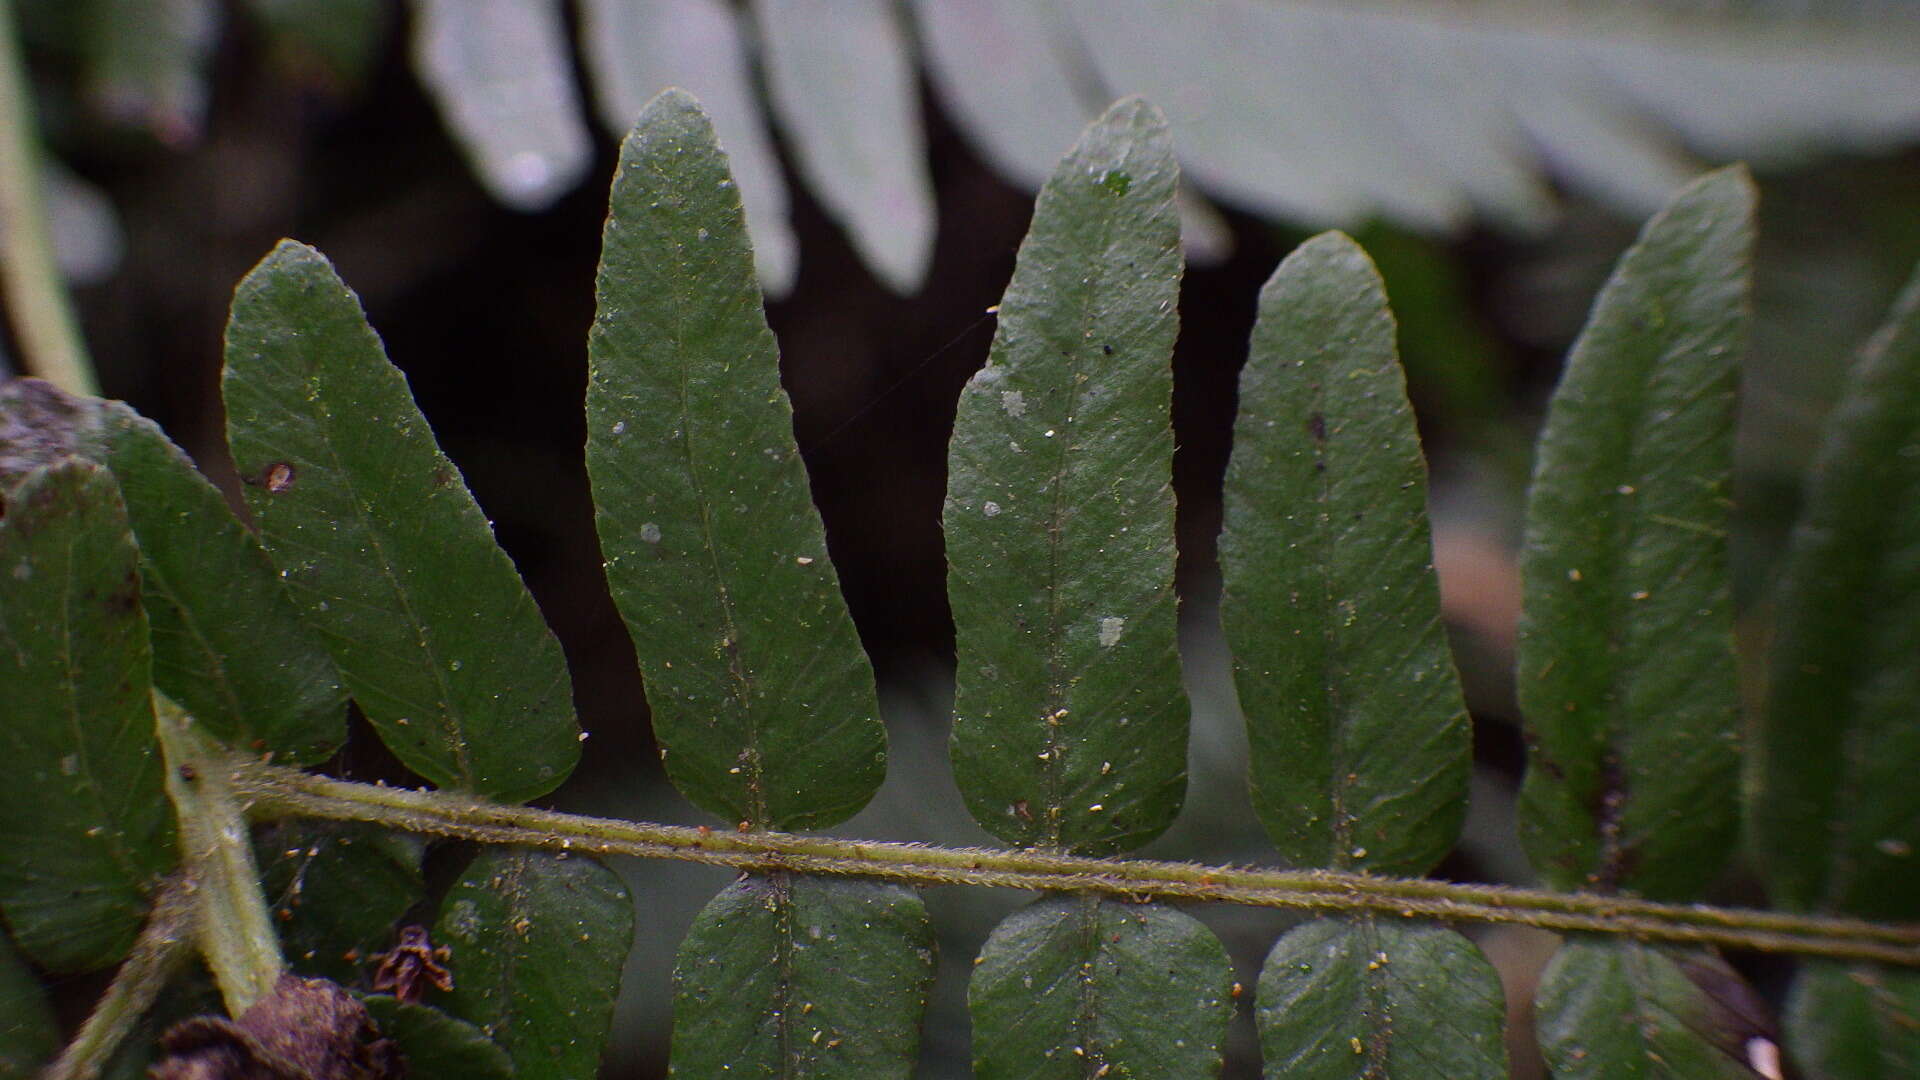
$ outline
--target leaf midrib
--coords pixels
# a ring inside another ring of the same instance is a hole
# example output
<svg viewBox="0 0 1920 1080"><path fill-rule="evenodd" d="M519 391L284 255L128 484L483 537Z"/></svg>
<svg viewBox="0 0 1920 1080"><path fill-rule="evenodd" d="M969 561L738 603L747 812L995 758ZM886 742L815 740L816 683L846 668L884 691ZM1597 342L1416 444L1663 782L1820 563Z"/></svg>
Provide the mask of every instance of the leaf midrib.
<svg viewBox="0 0 1920 1080"><path fill-rule="evenodd" d="M1083 385L1093 382L1093 374L1082 380L1092 330L1096 324L1096 311L1115 264L1112 258L1097 259L1095 272L1079 292L1072 368L1068 376L1055 469L1049 486L1053 501L1045 528L1048 539L1048 681L1045 710L1042 720L1045 749L1041 767L1042 794L1046 804L1046 845L1058 848L1064 832L1065 814L1063 753L1067 748L1055 719L1066 706L1069 680L1066 671L1066 628L1062 622L1060 557L1064 539L1070 454L1077 448L1072 424ZM1110 213L1101 215L1098 226L1098 251L1108 253L1120 207L1116 204ZM1129 145L1111 169L1123 168L1132 149Z"/></svg>
<svg viewBox="0 0 1920 1080"><path fill-rule="evenodd" d="M1633 600L1625 578L1648 519L1637 494L1625 494L1618 497L1635 500L1624 507L1615 542L1603 549L1609 561L1606 579L1613 588L1606 605L1608 650L1606 698L1601 714L1605 726L1599 770L1599 812L1594 821L1599 845L1599 865L1594 868L1596 890L1608 893L1619 889L1628 844L1622 842L1633 785L1628 775L1636 732L1632 719L1624 714L1627 690L1639 671L1621 660L1629 641ZM1626 467L1616 479L1636 489L1652 488L1651 476L1665 468L1648 469L1644 446L1650 433L1647 419L1661 395L1657 383L1662 370L1668 363L1707 353L1708 345L1696 351L1680 351L1676 344L1661 347L1630 386L1632 415L1626 418ZM1686 388L1675 404L1675 413L1714 391L1717 375ZM1665 295L1656 295L1647 302L1664 304ZM1610 756L1615 764L1611 770L1605 766ZM1620 776L1618 788L1611 777ZM1608 490L1618 491L1619 482Z"/></svg>
<svg viewBox="0 0 1920 1080"><path fill-rule="evenodd" d="M1352 823L1345 805L1346 728L1339 689L1346 671L1344 652L1340 647L1333 570L1329 557L1336 468L1331 460L1332 440L1347 426L1346 416L1332 418L1338 426L1326 429L1325 439L1315 441L1314 460L1327 463L1325 469L1314 470L1320 521L1313 531L1313 567L1319 580L1322 645L1317 686L1326 712L1329 774L1327 788L1333 850L1332 866L1345 870L1352 864ZM1325 424L1328 419L1328 385L1336 373L1337 361L1329 361L1323 369L1317 363L1312 371L1318 378L1312 387L1311 407Z"/></svg>
<svg viewBox="0 0 1920 1080"><path fill-rule="evenodd" d="M752 704L753 677L742 656L736 613L712 525L711 504L693 446L694 417L692 412L685 313L694 306L694 298L683 288L671 308L674 372L680 419L680 446L697 505L701 541L713 574L728 660L727 671L744 728L744 751L740 765L745 776L749 818L756 827L769 827L759 725ZM680 284L706 279L692 271L683 255L677 264L673 282ZM657 182L669 191L677 185L657 158L647 163Z"/></svg>
<svg viewBox="0 0 1920 1080"><path fill-rule="evenodd" d="M464 735L454 714L455 702L451 687L446 682L430 630L419 618L407 590L397 576L382 533L371 513L372 508L361 496L352 473L339 456L333 436L334 419L323 388L332 384L333 368L323 363L315 371L330 376L317 385L312 400L320 415L320 442L377 557L376 563L416 636L417 647L426 659L426 667L439 694L439 702L427 710L437 720L446 738L446 747L452 751L461 785L470 790L476 787L476 779Z"/></svg>

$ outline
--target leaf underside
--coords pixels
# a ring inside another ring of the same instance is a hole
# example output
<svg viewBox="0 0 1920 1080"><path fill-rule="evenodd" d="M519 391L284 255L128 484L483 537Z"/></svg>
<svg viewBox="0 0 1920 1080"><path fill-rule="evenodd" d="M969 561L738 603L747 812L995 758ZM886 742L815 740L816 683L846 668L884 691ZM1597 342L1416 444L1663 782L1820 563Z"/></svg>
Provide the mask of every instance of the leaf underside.
<svg viewBox="0 0 1920 1080"><path fill-rule="evenodd" d="M224 392L233 457L263 540L306 621L320 633L351 693L386 745L411 769L437 785L515 803L547 793L565 779L580 755L567 669L558 644L451 461L445 457L353 295L318 251L284 240L238 286L227 331Z"/></svg>
<svg viewBox="0 0 1920 1080"><path fill-rule="evenodd" d="M1220 543L1223 624L1250 738L1250 774L1255 809L1289 865L1408 874L1425 872L1452 847L1464 816L1471 751L1466 711L1443 629L1426 512L1426 470L1405 389L1383 284L1366 254L1344 235L1329 233L1309 240L1283 262L1262 293L1225 482L1225 521Z"/></svg>
<svg viewBox="0 0 1920 1080"><path fill-rule="evenodd" d="M1727 535L1737 360L1745 344L1755 195L1745 171L1736 167L1703 176L1651 221L1615 269L1571 355L1540 440L1520 561L1525 601L1518 646L1518 689L1529 745L1529 765L1518 805L1523 845L1543 878L1558 888L1624 889L1664 898L1691 898L1714 877L1735 840L1738 768L1736 697Z"/></svg>
<svg viewBox="0 0 1920 1080"><path fill-rule="evenodd" d="M792 875L744 876L717 895L697 917L675 960L675 1022L670 1066L675 1075L690 1077L729 1075L858 1080L911 1077L917 1053L920 1027L934 973L934 936L923 903L911 889L883 883Z"/></svg>
<svg viewBox="0 0 1920 1080"><path fill-rule="evenodd" d="M1042 192L1003 302L990 357L962 393L949 453L949 487L944 512L958 666L952 754L956 778L974 818L998 838L1022 846L1048 845L1093 855L1138 846L1167 828L1184 798L1188 709L1177 656L1169 400L1181 261L1173 202L1177 172L1164 119L1148 104L1130 99L1091 127Z"/></svg>
<svg viewBox="0 0 1920 1080"><path fill-rule="evenodd" d="M4 686L5 718L0 731L0 904L19 946L40 965L58 971L88 970L115 962L128 950L145 915L148 890L173 863L172 817L161 787L161 760L155 744L147 618L141 603L137 550L121 497L108 469L76 458L33 471L3 492L5 517L0 517L0 686Z"/></svg>
<svg viewBox="0 0 1920 1080"><path fill-rule="evenodd" d="M662 0L638 5L621 0L587 0L581 6L583 58L594 74L606 128L623 135L655 95L669 87L680 87L695 95L712 120L740 193L761 284L768 294L779 298L792 289L798 261L797 241L788 219L789 203L786 182L765 121L750 55L746 15L729 0Z"/></svg>
<svg viewBox="0 0 1920 1080"><path fill-rule="evenodd" d="M1090 1080L1095 1077L1152 1077L1168 1080L1217 1076L1233 1002L1231 965L1219 940L1194 918L1163 904L1132 904L1086 895L1055 895L1013 913L993 931L977 959L967 996L973 1023L974 1071L979 1080Z"/></svg>
<svg viewBox="0 0 1920 1080"><path fill-rule="evenodd" d="M897 293L913 293L923 284L933 250L936 216L910 40L900 14L889 0L761 0L754 7L769 100L791 137L788 144L796 164L829 214L845 225L850 241L879 278Z"/></svg>
<svg viewBox="0 0 1920 1080"><path fill-rule="evenodd" d="M884 776L884 740L870 667L840 591L792 432L791 410L779 381L777 348L764 316L738 197L706 116L688 95L674 90L651 102L621 149L597 284L598 312L589 340L588 463L609 584L636 646L667 773L689 800L729 821L779 829L824 828L864 806Z"/></svg>
<svg viewBox="0 0 1920 1080"><path fill-rule="evenodd" d="M143 601L151 626L154 682L233 748L270 753L281 763L300 764L324 759L345 739L345 695L331 660L313 631L303 624L259 542L234 517L219 492L157 427L120 402L75 398L40 380L20 379L0 387L0 443L18 448L0 459L0 473L70 454L107 466L117 479L140 550Z"/></svg>
<svg viewBox="0 0 1920 1080"><path fill-rule="evenodd" d="M1749 806L1751 837L1778 905L1892 920L1920 919L1920 787L1911 782L1912 764L1920 758L1920 725L1914 724L1914 704L1920 696L1920 499L1920 279L1917 273L1865 351L1831 420L1831 431L1815 465L1805 512L1795 532L1783 575L1766 713L1755 740Z"/></svg>
<svg viewBox="0 0 1920 1080"><path fill-rule="evenodd" d="M1405 1080L1503 1080L1508 1075L1503 1030L1507 1010L1498 973L1469 941L1447 927L1364 917L1353 919L1318 918L1289 930L1269 951L1260 980L1256 1008L1267 1077L1318 1080L1346 1080L1357 1075Z"/></svg>
<svg viewBox="0 0 1920 1080"><path fill-rule="evenodd" d="M478 178L498 202L524 212L544 210L575 186L593 162L593 144L578 101L564 11L554 0L415 0L410 38L413 67L423 89L431 95Z"/></svg>
<svg viewBox="0 0 1920 1080"><path fill-rule="evenodd" d="M476 1026L507 1051L519 1080L571 1080L595 1075L609 1031L613 1004L633 936L634 906L620 877L590 858L501 846L481 851L445 896L431 939L450 948L454 990L443 999L445 1011Z"/></svg>

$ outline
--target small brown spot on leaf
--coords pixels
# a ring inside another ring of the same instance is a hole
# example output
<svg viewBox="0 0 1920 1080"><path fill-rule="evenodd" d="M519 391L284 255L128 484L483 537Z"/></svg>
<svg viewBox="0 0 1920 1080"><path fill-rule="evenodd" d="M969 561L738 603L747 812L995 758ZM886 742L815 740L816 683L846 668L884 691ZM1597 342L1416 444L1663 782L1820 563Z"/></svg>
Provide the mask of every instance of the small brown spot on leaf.
<svg viewBox="0 0 1920 1080"><path fill-rule="evenodd" d="M295 478L295 469L290 463L276 462L268 466L263 473L262 483L269 493L277 494L285 492L293 485Z"/></svg>
<svg viewBox="0 0 1920 1080"><path fill-rule="evenodd" d="M451 467L443 464L436 467L433 473L433 482L436 487L451 487L455 481L455 475Z"/></svg>
<svg viewBox="0 0 1920 1080"><path fill-rule="evenodd" d="M1319 412L1313 412L1308 417L1306 423L1306 429L1316 442L1325 442L1327 437L1327 430L1324 415Z"/></svg>
<svg viewBox="0 0 1920 1080"><path fill-rule="evenodd" d="M110 615L125 616L133 614L139 607L141 596L141 583L137 570L130 570L123 578L119 586L106 596L103 602L105 609Z"/></svg>

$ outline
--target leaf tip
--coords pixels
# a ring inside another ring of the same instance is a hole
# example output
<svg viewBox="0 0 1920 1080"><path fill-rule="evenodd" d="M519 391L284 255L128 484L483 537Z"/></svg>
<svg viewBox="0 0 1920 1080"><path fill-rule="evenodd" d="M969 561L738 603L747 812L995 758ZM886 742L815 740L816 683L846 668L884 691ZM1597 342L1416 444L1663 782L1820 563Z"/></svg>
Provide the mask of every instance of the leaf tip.
<svg viewBox="0 0 1920 1080"><path fill-rule="evenodd" d="M656 95L642 108L634 128L635 132L656 128L664 124L677 122L711 128L711 121L709 115L694 94L678 86L669 86Z"/></svg>
<svg viewBox="0 0 1920 1080"><path fill-rule="evenodd" d="M1731 210L1744 229L1751 232L1759 200L1759 192L1750 170L1743 162L1736 162L1703 174L1690 181L1673 197L1662 217L1668 216L1683 207L1699 204L1721 205Z"/></svg>
<svg viewBox="0 0 1920 1080"><path fill-rule="evenodd" d="M276 279L314 275L338 281L339 277L330 260L316 248L302 242L283 237L260 261L245 274L235 288L236 312L242 298L258 292L265 288L265 283Z"/></svg>
<svg viewBox="0 0 1920 1080"><path fill-rule="evenodd" d="M1167 204L1170 213L1178 176L1168 121L1158 108L1142 97L1127 97L1116 102L1087 127L1054 174L1051 185L1082 182L1084 176L1113 196L1146 197L1142 205Z"/></svg>
<svg viewBox="0 0 1920 1080"><path fill-rule="evenodd" d="M1365 297L1368 303L1383 307L1386 303L1385 285L1376 265L1362 246L1344 231L1328 230L1305 240L1285 257L1272 275L1263 291L1263 297L1278 298L1290 288L1324 288L1338 280L1357 297Z"/></svg>
<svg viewBox="0 0 1920 1080"><path fill-rule="evenodd" d="M270 267L293 266L316 263L330 266L325 256L312 246L290 238L281 238L256 267L256 271Z"/></svg>
<svg viewBox="0 0 1920 1080"><path fill-rule="evenodd" d="M1322 273L1332 270L1366 275L1372 284L1380 281L1377 266L1362 246L1344 231L1329 230L1318 234L1301 243L1285 262L1300 261Z"/></svg>
<svg viewBox="0 0 1920 1080"><path fill-rule="evenodd" d="M1102 136L1125 143L1143 143L1151 146L1156 153L1171 154L1169 121L1162 111L1148 99L1136 95L1122 98L1113 103L1090 127L1082 139L1083 145Z"/></svg>
<svg viewBox="0 0 1920 1080"><path fill-rule="evenodd" d="M1144 96L1130 95L1119 99L1109 106L1098 122L1104 125L1154 127L1163 127L1167 125L1166 118L1160 109Z"/></svg>

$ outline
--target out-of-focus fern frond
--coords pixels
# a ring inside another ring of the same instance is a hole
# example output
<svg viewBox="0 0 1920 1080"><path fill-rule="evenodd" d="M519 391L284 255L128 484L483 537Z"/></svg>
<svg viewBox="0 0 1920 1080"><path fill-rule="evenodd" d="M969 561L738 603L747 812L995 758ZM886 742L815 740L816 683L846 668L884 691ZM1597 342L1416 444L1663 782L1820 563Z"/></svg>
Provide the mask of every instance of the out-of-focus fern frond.
<svg viewBox="0 0 1920 1080"><path fill-rule="evenodd" d="M764 285L776 295L790 287L797 259L769 128L777 124L793 167L883 281L902 292L918 289L933 246L932 211L912 72L922 62L939 99L987 161L1011 181L1033 189L1084 125L1117 96L1144 94L1168 113L1186 173L1204 195L1300 226L1353 225L1373 218L1440 234L1477 220L1526 231L1553 220L1556 188L1581 191L1636 217L1649 212L1706 164L1735 158L1782 166L1837 152L1875 152L1920 142L1920 4L1909 0L1475 0L860 0L578 0L580 49L606 132L623 134L642 103L667 85L685 85L706 103L738 176ZM489 192L514 209L542 210L580 181L591 155L560 0L411 0L414 65ZM205 0L87 0L96 83L116 101L147 101L146 121L189 136L197 125L205 34L170 33ZM1222 243L1202 200L1183 196L1189 246Z"/></svg>

